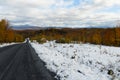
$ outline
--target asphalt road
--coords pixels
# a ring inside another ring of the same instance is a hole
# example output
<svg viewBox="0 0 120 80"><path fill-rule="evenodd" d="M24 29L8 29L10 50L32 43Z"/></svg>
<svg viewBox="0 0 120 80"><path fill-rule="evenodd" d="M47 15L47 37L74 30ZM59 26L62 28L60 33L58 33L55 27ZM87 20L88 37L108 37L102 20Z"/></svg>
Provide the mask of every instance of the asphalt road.
<svg viewBox="0 0 120 80"><path fill-rule="evenodd" d="M45 67L45 63L39 58L35 51L31 46L29 43L30 42L25 42L27 43L16 44L0 48L0 80L58 80L54 78L55 74L56 73L51 72Z"/></svg>

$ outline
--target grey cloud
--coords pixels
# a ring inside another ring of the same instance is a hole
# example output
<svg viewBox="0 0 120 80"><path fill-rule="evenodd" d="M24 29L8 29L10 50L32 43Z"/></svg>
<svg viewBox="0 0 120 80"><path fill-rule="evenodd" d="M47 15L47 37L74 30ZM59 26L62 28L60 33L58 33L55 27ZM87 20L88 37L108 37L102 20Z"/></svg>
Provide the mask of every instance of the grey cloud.
<svg viewBox="0 0 120 80"><path fill-rule="evenodd" d="M110 23L116 24L116 21L120 19L119 13L103 13L105 12L97 13L96 11L103 9L105 4L103 6L101 2L90 4L85 4L76 6L71 8L65 7L65 6L70 5L73 3L72 0L68 3L63 0L62 1L60 5L57 4L60 4L55 2L60 0L52 0L53 2L48 3L47 0L44 1L46 2L36 3L34 2L33 5L30 1L30 3L26 2L23 0L18 0L18 2L15 0L11 0L11 3L10 0L0 0L0 18L6 18L10 20L10 21L13 25L18 24L27 24L41 26L59 26L74 27L91 26L96 26L105 25L109 25L109 23ZM56 5L56 9L51 8L51 5ZM39 5L43 3L47 5ZM36 0L34 1L39 1L40 0ZM63 7L62 6L62 5L66 5Z"/></svg>

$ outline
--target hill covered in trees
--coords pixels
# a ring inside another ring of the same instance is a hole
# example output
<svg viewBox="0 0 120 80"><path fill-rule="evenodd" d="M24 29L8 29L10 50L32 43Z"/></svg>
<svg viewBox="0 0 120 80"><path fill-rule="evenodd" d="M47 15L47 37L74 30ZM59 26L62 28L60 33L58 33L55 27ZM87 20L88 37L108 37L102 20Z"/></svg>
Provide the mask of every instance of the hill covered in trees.
<svg viewBox="0 0 120 80"><path fill-rule="evenodd" d="M13 29L9 27L9 25L8 21L7 21L3 19L3 20L0 21L0 43L5 42L19 42L24 41L24 39L29 37L32 40L36 40L41 43L42 42L46 41L47 40L56 40L56 42L61 43L70 43L72 42L79 43L81 42L86 43L99 44L113 46L120 46L120 27L118 26L114 28L62 28L60 29L50 28L42 30L13 30Z"/></svg>

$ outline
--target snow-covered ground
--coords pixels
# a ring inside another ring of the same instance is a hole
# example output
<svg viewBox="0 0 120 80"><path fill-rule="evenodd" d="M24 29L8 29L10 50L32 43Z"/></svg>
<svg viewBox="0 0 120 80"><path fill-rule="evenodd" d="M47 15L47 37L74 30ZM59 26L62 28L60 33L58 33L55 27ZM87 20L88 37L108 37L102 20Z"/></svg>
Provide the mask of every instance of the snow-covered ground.
<svg viewBox="0 0 120 80"><path fill-rule="evenodd" d="M97 45L87 44L59 44L52 42L46 42L48 43L41 44L35 43L31 43L32 45L35 49L41 59L45 62L46 62L46 67L50 70L56 73L60 80L120 80L120 48L116 47L110 47Z"/></svg>
<svg viewBox="0 0 120 80"><path fill-rule="evenodd" d="M39 55L40 58L45 62L46 62L46 67L50 70L56 73L58 75L55 77L59 77L60 79L61 80L120 80L120 48L118 47L112 47L96 45L88 44L58 44L54 42L46 42L48 43L41 44L35 43L31 43L33 47L34 47L36 51ZM0 47L4 47L4 46L16 44L14 43L8 43L0 45ZM109 75L110 74L112 75Z"/></svg>
<svg viewBox="0 0 120 80"><path fill-rule="evenodd" d="M1 47L7 46L15 44L17 43L2 43L4 44L0 44L0 48Z"/></svg>

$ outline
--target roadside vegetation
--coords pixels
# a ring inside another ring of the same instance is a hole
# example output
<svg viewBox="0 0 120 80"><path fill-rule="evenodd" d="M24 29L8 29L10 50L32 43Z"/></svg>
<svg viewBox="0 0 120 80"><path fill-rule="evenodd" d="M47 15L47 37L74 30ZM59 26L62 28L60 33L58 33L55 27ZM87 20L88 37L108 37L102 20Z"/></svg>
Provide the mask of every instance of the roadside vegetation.
<svg viewBox="0 0 120 80"><path fill-rule="evenodd" d="M10 27L9 26L9 22L7 20L3 19L0 21L0 43L4 43L13 42L19 42L23 41L23 36L19 34L15 33L15 31Z"/></svg>

